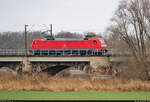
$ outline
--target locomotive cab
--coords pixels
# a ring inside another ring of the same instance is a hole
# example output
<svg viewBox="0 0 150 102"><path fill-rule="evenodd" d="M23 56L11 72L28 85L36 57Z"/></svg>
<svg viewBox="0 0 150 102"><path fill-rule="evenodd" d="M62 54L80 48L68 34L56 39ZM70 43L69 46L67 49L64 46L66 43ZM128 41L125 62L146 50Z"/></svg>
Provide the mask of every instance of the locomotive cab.
<svg viewBox="0 0 150 102"><path fill-rule="evenodd" d="M33 49L37 49L38 41L41 39L34 39L31 44L30 47L30 51L31 53Z"/></svg>
<svg viewBox="0 0 150 102"><path fill-rule="evenodd" d="M99 40L101 44L101 51L104 53L108 52L107 51L107 45L104 40L103 38L99 38Z"/></svg>

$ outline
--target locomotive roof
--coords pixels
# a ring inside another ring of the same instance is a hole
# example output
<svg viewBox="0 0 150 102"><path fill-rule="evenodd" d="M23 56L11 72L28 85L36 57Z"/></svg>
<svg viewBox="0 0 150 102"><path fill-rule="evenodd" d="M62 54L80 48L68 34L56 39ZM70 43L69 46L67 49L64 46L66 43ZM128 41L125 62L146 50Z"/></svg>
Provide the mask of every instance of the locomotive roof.
<svg viewBox="0 0 150 102"><path fill-rule="evenodd" d="M55 40L69 40L67 41L72 40L85 40L94 39L98 39L95 37L91 38L55 38ZM104 38L99 38L102 39Z"/></svg>
<svg viewBox="0 0 150 102"><path fill-rule="evenodd" d="M85 40L82 38L55 38L56 41L63 40L71 41L74 40ZM44 40L48 40L45 38L41 39Z"/></svg>
<svg viewBox="0 0 150 102"><path fill-rule="evenodd" d="M94 38L85 39L87 38L56 38L53 40L58 41L74 41L87 40L92 39L96 39L98 38L93 37ZM33 40L40 40L45 41L49 41L49 39L45 38L40 39L42 38L36 38ZM102 39L103 40L105 38L99 38L98 39Z"/></svg>

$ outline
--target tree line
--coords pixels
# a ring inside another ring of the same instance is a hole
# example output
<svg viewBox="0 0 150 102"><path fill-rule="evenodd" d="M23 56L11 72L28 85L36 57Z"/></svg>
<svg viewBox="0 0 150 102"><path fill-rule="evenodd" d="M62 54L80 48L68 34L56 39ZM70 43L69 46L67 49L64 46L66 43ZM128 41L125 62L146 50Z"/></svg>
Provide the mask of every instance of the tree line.
<svg viewBox="0 0 150 102"><path fill-rule="evenodd" d="M110 36L108 37L114 41L113 43L116 48L117 48L118 44L115 44L120 42L124 45L124 49L126 47L132 54L134 58L130 61L132 61L132 68L128 69L129 70L136 73L140 77L145 78L143 79L148 78L149 75L150 77L150 63L149 65L150 57L150 0L124 0L120 1L118 8L115 12L115 13L111 20L111 25L107 28L107 32ZM131 73L134 75L136 74ZM134 68L134 72L133 70Z"/></svg>
<svg viewBox="0 0 150 102"><path fill-rule="evenodd" d="M24 32L1 32L0 35L0 49L22 49L26 48L24 46L25 37L24 39ZM102 35L96 34L93 32L88 32L85 34L84 35L80 33L72 32L74 33L70 32L61 31L56 34L54 35L53 33L54 38L83 38L87 35L102 37L100 36ZM33 39L36 38L44 38L48 36L50 36L50 34L48 33L44 33L40 31L35 31L33 32L27 32L27 40L28 50L30 47L30 45Z"/></svg>

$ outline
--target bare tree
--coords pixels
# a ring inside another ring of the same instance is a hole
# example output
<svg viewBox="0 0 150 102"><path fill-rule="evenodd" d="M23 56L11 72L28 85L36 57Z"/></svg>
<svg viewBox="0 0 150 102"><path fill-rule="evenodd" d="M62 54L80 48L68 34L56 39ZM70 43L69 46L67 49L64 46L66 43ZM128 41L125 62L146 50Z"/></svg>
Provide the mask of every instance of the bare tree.
<svg viewBox="0 0 150 102"><path fill-rule="evenodd" d="M0 43L0 49L24 49L24 32L2 32L4 33L0 33L0 41L1 45ZM27 35L28 39L27 37L28 43L28 48L29 48L31 43L34 38L41 38L43 36L40 31L35 31L33 32L28 32Z"/></svg>
<svg viewBox="0 0 150 102"><path fill-rule="evenodd" d="M128 46L130 50L135 58L135 59L138 64L138 66L140 65L147 73L148 71L148 66L149 68L148 60L149 48L150 48L149 44L150 36L150 1L148 0L125 0L121 1L118 8L115 13L114 17L112 19L112 25L106 30L109 30L112 34L112 35L116 36L120 39L124 41Z"/></svg>

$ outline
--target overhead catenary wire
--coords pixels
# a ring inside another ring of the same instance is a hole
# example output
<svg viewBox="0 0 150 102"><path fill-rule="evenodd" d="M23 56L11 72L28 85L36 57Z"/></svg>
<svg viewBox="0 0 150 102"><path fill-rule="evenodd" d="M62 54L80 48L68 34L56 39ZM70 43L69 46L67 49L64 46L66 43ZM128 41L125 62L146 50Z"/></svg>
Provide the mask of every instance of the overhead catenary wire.
<svg viewBox="0 0 150 102"><path fill-rule="evenodd" d="M87 32L101 33L100 26L101 25L88 24L84 25L86 24L53 24L53 33L55 34L62 31L66 32L70 32L74 33L74 32L83 34ZM24 25L20 24L22 25L17 24L19 25L13 25L9 24L11 25L0 25L0 32L23 32L24 30ZM49 25L51 24L28 24L28 32L40 31L41 32L48 30L49 30Z"/></svg>

